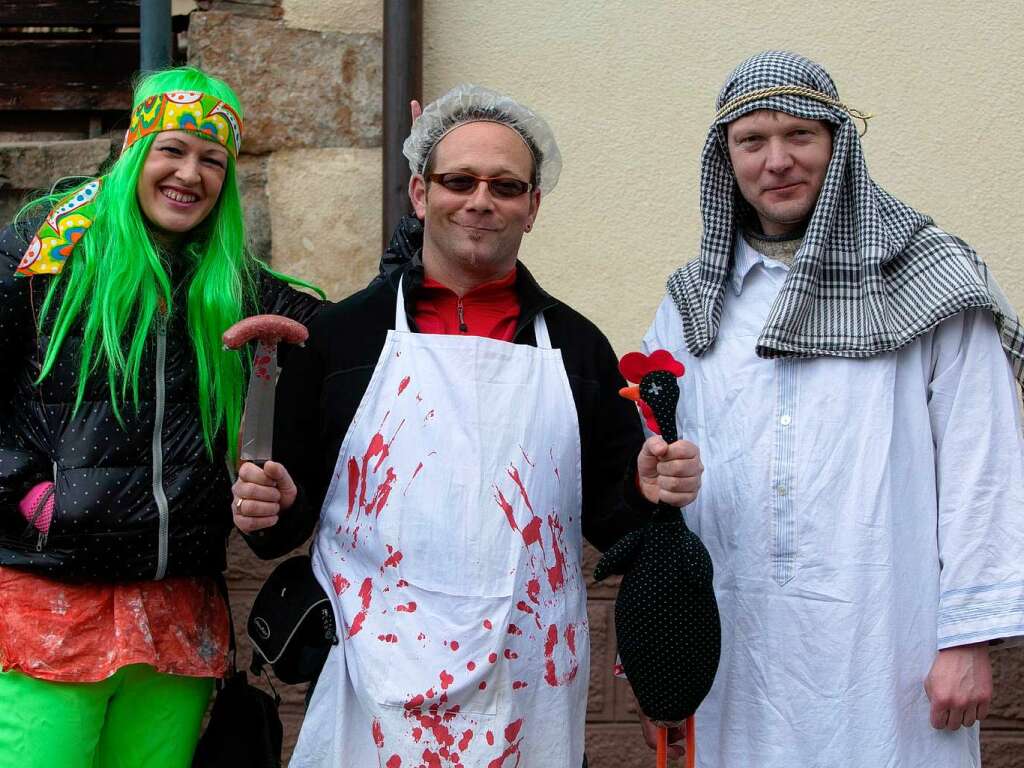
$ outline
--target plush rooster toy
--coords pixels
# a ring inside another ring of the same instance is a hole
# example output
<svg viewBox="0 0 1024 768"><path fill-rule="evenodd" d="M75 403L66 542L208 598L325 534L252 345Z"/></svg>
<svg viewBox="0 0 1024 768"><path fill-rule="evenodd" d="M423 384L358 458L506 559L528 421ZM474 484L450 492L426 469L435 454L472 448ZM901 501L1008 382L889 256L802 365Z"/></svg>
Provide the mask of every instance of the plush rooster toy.
<svg viewBox="0 0 1024 768"><path fill-rule="evenodd" d="M661 502L648 525L624 537L605 553L593 573L597 582L613 574L624 575L615 605L615 622L620 660L642 711L659 727L658 768L667 765L667 729L687 721L686 742L687 767L695 767L695 728L692 715L711 688L719 662L721 635L719 615L713 587L713 569L709 553L698 537L687 528L680 510ZM684 374L684 366L662 349L648 356L634 352L621 358L619 368L626 380L640 382L638 387L625 387L619 394L636 401L649 427L671 444L677 440L675 414L679 396L678 378Z"/></svg>

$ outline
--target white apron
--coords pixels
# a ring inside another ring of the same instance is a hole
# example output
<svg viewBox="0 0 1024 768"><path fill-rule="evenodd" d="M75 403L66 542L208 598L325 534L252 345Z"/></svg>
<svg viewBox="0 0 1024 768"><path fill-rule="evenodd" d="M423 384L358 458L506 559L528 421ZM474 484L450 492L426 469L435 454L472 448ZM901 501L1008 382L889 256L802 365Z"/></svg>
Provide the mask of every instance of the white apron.
<svg viewBox="0 0 1024 768"><path fill-rule="evenodd" d="M517 766L579 768L583 760L585 705L589 674L589 632L582 575L580 448L577 415L560 351L552 349L542 313L535 320L537 348L479 337L415 334L408 329L400 284L394 331L389 331L373 376L344 440L323 508L313 556L315 575L331 597L342 642L331 650L307 712L291 765L348 768L513 768Z"/></svg>

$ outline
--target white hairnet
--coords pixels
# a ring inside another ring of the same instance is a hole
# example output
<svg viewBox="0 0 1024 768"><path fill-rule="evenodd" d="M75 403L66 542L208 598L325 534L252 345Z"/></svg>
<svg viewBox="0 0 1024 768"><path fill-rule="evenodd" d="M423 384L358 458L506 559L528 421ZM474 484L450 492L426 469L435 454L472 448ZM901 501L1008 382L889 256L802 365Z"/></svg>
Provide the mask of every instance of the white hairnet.
<svg viewBox="0 0 1024 768"><path fill-rule="evenodd" d="M408 158L411 171L415 174L422 173L432 150L447 133L461 124L484 121L500 123L513 129L521 136L534 157L537 185L545 195L556 186L562 164L561 157L552 131L544 119L523 105L509 97L484 87L468 84L460 84L424 108L422 115L414 122L409 136L403 144L403 154Z"/></svg>

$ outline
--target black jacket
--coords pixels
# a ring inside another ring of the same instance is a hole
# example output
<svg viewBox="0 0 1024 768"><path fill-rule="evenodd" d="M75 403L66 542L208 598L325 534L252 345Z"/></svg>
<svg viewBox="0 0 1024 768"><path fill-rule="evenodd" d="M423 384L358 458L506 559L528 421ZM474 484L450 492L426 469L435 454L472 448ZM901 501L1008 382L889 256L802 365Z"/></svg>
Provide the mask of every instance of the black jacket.
<svg viewBox="0 0 1024 768"><path fill-rule="evenodd" d="M415 330L414 311L417 292L424 278L420 259L394 253L395 240L381 264L381 274L369 287L328 308L310 326L310 339L304 349L295 350L279 382L275 418L274 457L288 468L300 490L295 506L281 513L277 525L246 537L256 554L267 559L281 555L302 543L315 526L343 440L375 368L388 331L393 328L399 276L406 275L403 285L410 328ZM584 537L600 550L610 546L624 534L646 522L653 508L635 489L636 458L644 438L635 406L617 395L624 382L618 372L616 357L607 339L589 320L543 291L523 265L518 265L516 286L521 310L513 342L534 345L533 319L543 310L553 346L561 350L578 414L582 454L582 524Z"/></svg>
<svg viewBox="0 0 1024 768"><path fill-rule="evenodd" d="M119 581L217 573L225 567L225 541L231 527L230 484L223 431L217 439L212 462L205 451L198 406L193 349L185 327L184 300L174 302L183 309L161 322L141 365L138 413L130 401L122 406L123 428L114 417L104 370L90 377L81 407L74 414L81 338L75 330L66 337L54 370L39 386L34 386L49 338L39 327L39 312L52 278L47 276L19 277L13 274L31 236L31 227L0 232L0 401L0 565L22 567L63 580ZM321 302L262 272L260 311L284 314L304 322L319 312ZM31 486L47 480L54 482L56 504L49 532L43 536L19 514L17 503ZM183 287L184 279L171 279Z"/></svg>

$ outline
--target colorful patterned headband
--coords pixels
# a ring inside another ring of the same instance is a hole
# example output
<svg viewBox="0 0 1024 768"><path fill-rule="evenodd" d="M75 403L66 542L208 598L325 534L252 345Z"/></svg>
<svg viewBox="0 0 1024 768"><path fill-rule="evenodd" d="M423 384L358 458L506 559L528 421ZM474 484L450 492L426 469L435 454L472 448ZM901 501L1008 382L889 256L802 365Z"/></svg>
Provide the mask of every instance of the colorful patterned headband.
<svg viewBox="0 0 1024 768"><path fill-rule="evenodd" d="M125 136L122 152L144 136L164 131L181 130L190 132L224 146L233 157L237 157L241 145L242 121L233 108L216 97L196 91L175 91L148 97L134 109L129 128Z"/></svg>
<svg viewBox="0 0 1024 768"><path fill-rule="evenodd" d="M96 200L102 187L103 179L99 178L90 181L74 190L59 201L43 221L25 253L16 271L17 275L30 276L38 274L55 275L61 272L69 255L92 224L95 217Z"/></svg>

